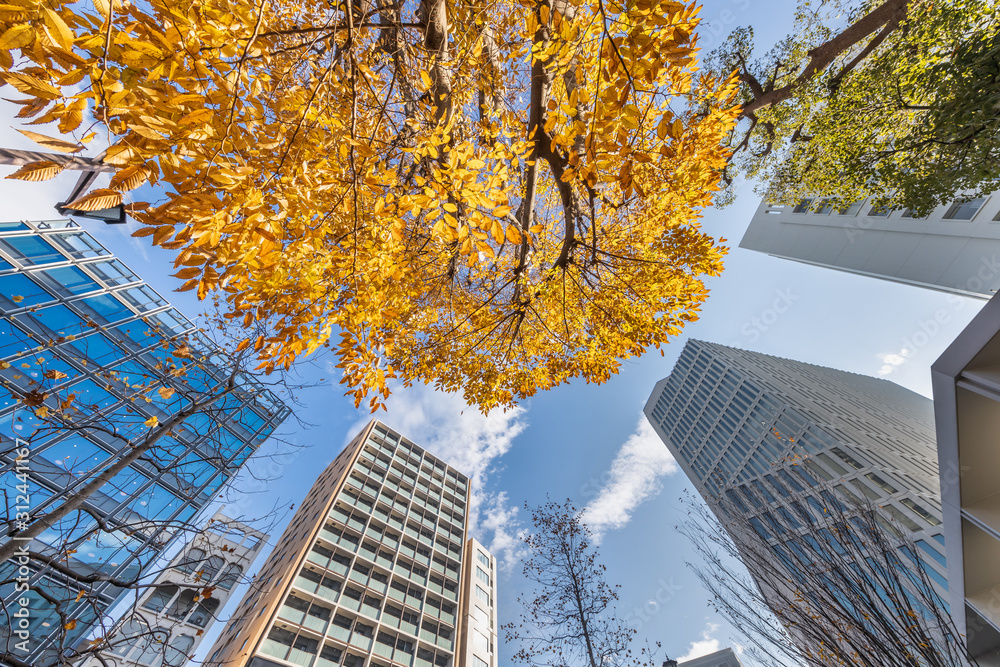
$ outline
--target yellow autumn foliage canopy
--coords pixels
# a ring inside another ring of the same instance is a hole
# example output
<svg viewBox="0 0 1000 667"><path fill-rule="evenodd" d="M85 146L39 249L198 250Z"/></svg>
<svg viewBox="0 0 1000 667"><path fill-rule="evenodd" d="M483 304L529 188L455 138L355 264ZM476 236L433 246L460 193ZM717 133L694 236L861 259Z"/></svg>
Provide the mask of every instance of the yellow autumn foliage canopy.
<svg viewBox="0 0 1000 667"><path fill-rule="evenodd" d="M724 249L697 229L698 212L709 203L728 155L723 143L735 120L733 80L694 80L698 7L669 0L352 0L351 4L281 0L45 0L7 0L0 7L0 75L31 125L58 124L38 141L78 151L77 135L105 124L116 141L103 159L121 168L108 187L84 196L86 207L114 206L125 193L149 182L163 198L130 204L130 214L145 226L135 234L178 253L176 264L184 289L222 290L234 319L269 322L273 334L243 342L260 352L263 368L274 369L325 345L334 348L350 394L377 407L392 377L458 390L481 409L504 406L575 377L602 383L618 370L621 361L665 342L695 317L707 293L701 277L719 273ZM49 164L19 171L30 181L57 171Z"/></svg>

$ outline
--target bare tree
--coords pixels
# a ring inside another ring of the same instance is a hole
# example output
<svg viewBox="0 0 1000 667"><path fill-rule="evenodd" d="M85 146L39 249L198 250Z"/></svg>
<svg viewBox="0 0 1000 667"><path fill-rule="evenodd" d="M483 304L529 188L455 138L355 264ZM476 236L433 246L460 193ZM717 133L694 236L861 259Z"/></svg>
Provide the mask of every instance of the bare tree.
<svg viewBox="0 0 1000 667"><path fill-rule="evenodd" d="M519 620L502 626L508 642L518 642L519 648L512 659L534 667L549 666L584 665L588 667L615 667L629 663L634 655L629 647L636 631L626 626L615 614L613 604L618 598L617 585L611 586L605 581L605 566L598 561L598 553L589 529L580 517L581 512L568 500L564 504L549 501L535 508L525 507L531 512L533 531L522 538L531 555L523 564L523 575L538 587L529 596L518 598L523 610ZM652 658L651 651L643 649L642 653Z"/></svg>
<svg viewBox="0 0 1000 667"><path fill-rule="evenodd" d="M135 352L116 353L130 358L93 371L80 383L80 371L106 342L99 334L70 336L3 367L2 382L20 406L12 416L19 439L4 447L18 493L5 495L5 516L0 517L0 590L6 598L21 590L30 602L31 619L21 624L15 604L5 607L0 646L0 661L18 667L78 664L82 658L115 650L115 642L136 640L121 631L112 640L106 612L126 592L147 589L159 570L158 559L170 542L187 542L200 527L192 524L197 509L207 504L289 412L273 391L294 391L286 375L254 376L255 352L231 344L229 323L217 316L207 315L204 328L179 336L139 319L131 326ZM127 628L148 637L151 646L159 647L156 627L137 616ZM194 603L212 598L211 586L194 580ZM81 645L85 632L96 626L102 637ZM57 353L50 348L65 341Z"/></svg>
<svg viewBox="0 0 1000 667"><path fill-rule="evenodd" d="M723 494L713 504L720 523L703 503L691 501L687 520L680 528L692 541L699 559L689 564L713 597L713 606L746 636L752 654L765 664L870 667L954 667L974 665L909 532L898 526L887 512L862 500L841 500L829 489L820 489L809 505L793 501L787 504L743 503L735 493ZM747 574L732 570L736 559L745 563Z"/></svg>

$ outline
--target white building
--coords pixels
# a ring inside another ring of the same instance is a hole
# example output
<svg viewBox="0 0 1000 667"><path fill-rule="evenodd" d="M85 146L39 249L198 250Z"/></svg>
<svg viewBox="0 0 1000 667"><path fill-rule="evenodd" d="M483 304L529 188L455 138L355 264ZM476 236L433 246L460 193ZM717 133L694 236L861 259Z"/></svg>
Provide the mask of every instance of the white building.
<svg viewBox="0 0 1000 667"><path fill-rule="evenodd" d="M140 596L136 605L124 617L124 622L112 638L110 651L102 652L103 663L95 657L81 663L87 667L183 667L194 653L205 633L216 620L218 611L223 608L267 541L267 535L224 515L219 511L211 518L203 531L172 559L170 563Z"/></svg>
<svg viewBox="0 0 1000 667"><path fill-rule="evenodd" d="M1000 665L1000 297L994 297L932 366L932 374L941 476L943 515L946 529L952 616L959 631L967 637L970 653L983 665Z"/></svg>
<svg viewBox="0 0 1000 667"><path fill-rule="evenodd" d="M859 201L842 211L808 199L795 206L760 205L740 243L740 247L795 261L971 297L988 298L1000 288L1000 193L988 197L940 206L925 218L914 218L906 211L875 210L867 201Z"/></svg>
<svg viewBox="0 0 1000 667"><path fill-rule="evenodd" d="M462 594L462 620L458 662L459 667L497 667L497 624L496 575L496 561L489 551L480 543L473 538L467 541L466 547Z"/></svg>
<svg viewBox="0 0 1000 667"><path fill-rule="evenodd" d="M726 648L714 653L689 660L679 663L678 667L743 667L741 663L734 652L731 648Z"/></svg>

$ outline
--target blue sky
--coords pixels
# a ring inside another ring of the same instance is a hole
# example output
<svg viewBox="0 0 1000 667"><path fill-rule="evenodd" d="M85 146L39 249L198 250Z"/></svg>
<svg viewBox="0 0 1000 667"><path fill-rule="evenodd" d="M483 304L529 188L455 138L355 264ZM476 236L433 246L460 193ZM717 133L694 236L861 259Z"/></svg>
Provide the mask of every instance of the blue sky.
<svg viewBox="0 0 1000 667"><path fill-rule="evenodd" d="M980 308L983 302L949 297L938 293L777 259L735 248L760 199L745 185L731 207L706 212L704 227L709 233L729 239L732 249L723 275L710 283L711 293L700 318L660 354L626 362L621 373L603 386L573 383L540 395L511 411L482 416L453 395L443 395L421 387L396 392L379 418L473 477L476 497L474 531L507 566L500 580L500 622L512 621L517 612L516 598L525 586L520 578L518 534L529 522L522 505L567 498L587 509L587 517L602 537L601 550L609 581L621 585L619 611L638 631L638 640L659 641L670 657L692 656L739 642L737 632L710 610L706 593L685 565L693 550L673 528L685 516L681 497L692 488L640 415L654 383L669 373L688 336L889 379L930 397L929 366ZM370 417L355 409L336 384L326 382L300 393L302 425L290 420L281 430L285 439L303 447L284 457L259 459L252 469L269 482L244 481L248 493L235 503L248 518L299 503L319 472ZM790 29L795 5L789 1L715 0L705 3L702 44L711 47L737 25L754 24L759 44L772 42ZM190 316L201 312L191 293L175 294L170 253L128 236L128 229L87 222L86 227L145 279ZM5 219L49 219L56 217L51 205L67 197L77 174L67 174L45 183L0 182ZM0 108L4 146L34 148L12 130L10 104ZM330 360L320 358L300 371L310 381L333 377L326 367ZM913 338L942 309L946 319L932 336ZM500 645L500 665L508 665L512 649ZM277 535L292 515L287 511L273 532ZM219 628L219 623L202 645L207 650Z"/></svg>

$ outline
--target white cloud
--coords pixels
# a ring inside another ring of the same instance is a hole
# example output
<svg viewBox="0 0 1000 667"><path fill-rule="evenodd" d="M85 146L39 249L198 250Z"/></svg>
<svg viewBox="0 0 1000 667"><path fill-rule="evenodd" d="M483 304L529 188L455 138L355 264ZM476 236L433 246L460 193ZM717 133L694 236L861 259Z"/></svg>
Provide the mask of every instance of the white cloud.
<svg viewBox="0 0 1000 667"><path fill-rule="evenodd" d="M387 402L387 411L374 416L389 426L469 477L472 485L469 533L489 547L502 566L510 568L519 560L522 552L520 539L519 508L511 504L505 492L489 492L489 475L496 470L502 456L513 446L514 439L527 427L525 408L518 406L505 412L496 409L486 415L465 403L460 395L444 393L423 385L406 388L396 386ZM365 415L348 432L348 440L367 423L371 416Z"/></svg>
<svg viewBox="0 0 1000 667"><path fill-rule="evenodd" d="M888 375L893 372L896 368L906 362L912 353L909 349L904 347L897 353L880 354L876 355L883 365L880 368L878 374L882 376Z"/></svg>
<svg viewBox="0 0 1000 667"><path fill-rule="evenodd" d="M680 663L717 652L722 648L718 639L710 636L719 629L720 625L710 623L702 634L701 639L691 643L687 653L676 660Z"/></svg>
<svg viewBox="0 0 1000 667"><path fill-rule="evenodd" d="M636 430L621 447L608 473L604 476L603 485L597 495L584 509L583 518L593 532L596 541L600 541L607 530L620 528L629 522L634 511L643 503L659 494L662 488L661 479L678 471L677 464L644 415L640 415Z"/></svg>

